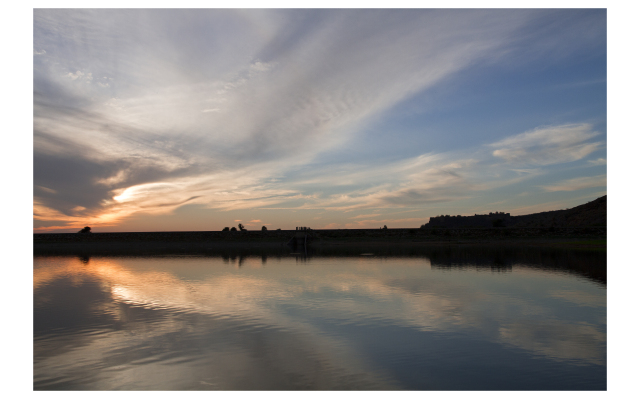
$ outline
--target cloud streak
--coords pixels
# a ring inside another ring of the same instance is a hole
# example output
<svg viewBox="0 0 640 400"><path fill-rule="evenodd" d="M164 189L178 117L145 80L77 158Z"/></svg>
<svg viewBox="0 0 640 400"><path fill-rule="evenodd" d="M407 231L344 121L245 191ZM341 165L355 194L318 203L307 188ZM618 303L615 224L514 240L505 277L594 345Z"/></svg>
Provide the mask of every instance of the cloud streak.
<svg viewBox="0 0 640 400"><path fill-rule="evenodd" d="M34 14L34 220L61 227L87 221L115 224L136 213L167 214L188 203L225 211L252 208L326 209L342 211L380 207L419 207L451 201L528 176L511 177L507 167L492 165L497 160L523 170L528 166L545 166L580 160L605 146L592 140L598 133L590 124L578 123L539 128L486 145L493 153L462 148L446 153L405 154L383 163L332 162L333 155L365 139L367 130L400 105L475 66L504 62L530 34L531 25L544 16L560 18L562 12L499 10L139 10L39 10ZM536 35L568 35L557 24ZM556 42L542 40L539 49L555 50ZM395 141L394 135L387 134L379 146Z"/></svg>
<svg viewBox="0 0 640 400"><path fill-rule="evenodd" d="M514 164L548 165L574 161L584 158L601 147L604 143L588 141L599 134L594 132L590 124L570 124L566 125L539 128L505 139L490 145L497 149L492 152L493 156Z"/></svg>
<svg viewBox="0 0 640 400"><path fill-rule="evenodd" d="M573 191L590 188L599 187L606 187L607 183L607 179L606 175L597 175L599 176L587 177L582 177L565 180L557 183L553 185L543 186L544 190L551 192L560 191Z"/></svg>

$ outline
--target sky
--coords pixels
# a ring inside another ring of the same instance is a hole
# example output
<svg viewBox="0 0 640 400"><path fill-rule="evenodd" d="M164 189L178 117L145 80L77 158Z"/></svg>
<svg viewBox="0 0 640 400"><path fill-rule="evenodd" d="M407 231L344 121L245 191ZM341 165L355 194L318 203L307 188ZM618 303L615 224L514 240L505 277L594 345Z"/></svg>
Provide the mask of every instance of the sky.
<svg viewBox="0 0 640 400"><path fill-rule="evenodd" d="M607 194L607 12L603 9L147 9L34 9L33 18L33 232L75 232L87 225L95 232L220 230L241 223L249 229L342 228L417 228L436 215L469 215L499 211L517 215L574 207Z"/></svg>

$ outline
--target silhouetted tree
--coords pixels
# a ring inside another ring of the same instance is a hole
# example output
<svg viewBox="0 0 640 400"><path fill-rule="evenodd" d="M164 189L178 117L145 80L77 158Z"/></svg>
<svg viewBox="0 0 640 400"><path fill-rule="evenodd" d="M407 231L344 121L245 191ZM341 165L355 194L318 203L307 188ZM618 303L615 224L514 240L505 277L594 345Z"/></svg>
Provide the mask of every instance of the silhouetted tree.
<svg viewBox="0 0 640 400"><path fill-rule="evenodd" d="M240 231L244 231L246 230L243 224L241 222L240 224L239 222L238 227Z"/></svg>
<svg viewBox="0 0 640 400"><path fill-rule="evenodd" d="M262 226L262 231L267 231L267 227L266 226Z"/></svg>
<svg viewBox="0 0 640 400"><path fill-rule="evenodd" d="M223 232L227 232L231 229L228 227L226 227L222 229Z"/></svg>
<svg viewBox="0 0 640 400"><path fill-rule="evenodd" d="M385 224L383 228L385 231L387 228L387 227Z"/></svg>
<svg viewBox="0 0 640 400"><path fill-rule="evenodd" d="M84 228L77 232L80 233L91 233L91 228L89 226L85 226Z"/></svg>
<svg viewBox="0 0 640 400"><path fill-rule="evenodd" d="M237 231L236 227L231 227L230 231Z"/></svg>

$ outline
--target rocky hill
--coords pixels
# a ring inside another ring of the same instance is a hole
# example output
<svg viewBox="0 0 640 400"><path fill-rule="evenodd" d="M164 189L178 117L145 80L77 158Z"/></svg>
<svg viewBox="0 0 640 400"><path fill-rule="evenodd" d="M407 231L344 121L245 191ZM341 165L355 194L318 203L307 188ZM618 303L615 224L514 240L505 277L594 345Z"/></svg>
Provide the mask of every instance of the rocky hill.
<svg viewBox="0 0 640 400"><path fill-rule="evenodd" d="M551 226L566 227L607 226L607 200L606 195L590 202L570 209L545 212L526 215L515 217L516 221L515 226L529 227L538 226L547 227Z"/></svg>
<svg viewBox="0 0 640 400"><path fill-rule="evenodd" d="M484 215L464 216L445 216L431 217L430 222L420 227L424 229L431 228L499 227L587 227L606 226L607 220L606 204L606 195L588 203L569 209L543 212L519 216L512 216L508 213L492 213Z"/></svg>

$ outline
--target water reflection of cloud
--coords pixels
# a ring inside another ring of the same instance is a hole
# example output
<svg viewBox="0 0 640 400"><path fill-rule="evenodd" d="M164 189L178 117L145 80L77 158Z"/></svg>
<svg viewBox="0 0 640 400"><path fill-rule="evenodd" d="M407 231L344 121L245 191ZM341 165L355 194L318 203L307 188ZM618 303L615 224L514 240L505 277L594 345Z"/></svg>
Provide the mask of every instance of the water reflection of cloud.
<svg viewBox="0 0 640 400"><path fill-rule="evenodd" d="M565 300L580 306L591 307L599 307L603 305L605 295L598 293L590 293L585 291L573 290L554 290L549 293L549 296Z"/></svg>
<svg viewBox="0 0 640 400"><path fill-rule="evenodd" d="M69 265L55 265L50 269L34 268L34 287L40 287L60 274L85 274L106 283L114 299L122 303L173 312L206 314L211 316L242 320L292 331L303 332L316 340L327 340L313 323L313 318L336 319L350 322L378 324L386 321L420 330L448 332L463 330L481 333L487 339L553 358L599 364L605 360L606 335L587 322L576 320L545 324L529 323L549 314L549 309L529 292L537 280L531 269L521 276L510 274L508 281L497 284L489 273L461 274L434 272L426 268L423 260L403 260L400 266L394 260L373 262L369 267L357 260L352 264L344 260L339 263L326 262L309 268L296 265L294 259L284 259L264 269L240 270L228 268L221 260L203 259L165 260L184 270L204 262L211 272L197 280L180 279L170 270L161 271L136 267L132 260L92 259L88 264L70 260ZM574 302L597 309L606 305L596 296L583 295L581 301L579 292L549 290L549 299L573 297ZM296 317L291 317L286 311L292 307L303 311ZM325 342L326 346L338 346L336 342ZM556 279L570 279L559 274ZM572 336L578 339L570 344Z"/></svg>
<svg viewBox="0 0 640 400"><path fill-rule="evenodd" d="M605 365L606 359L606 334L597 330L594 326L587 324L569 323L562 321L541 321L517 320L511 323L506 324L500 328L500 336L503 342L547 357L566 361L570 360L579 363L590 363L598 365Z"/></svg>
<svg viewBox="0 0 640 400"><path fill-rule="evenodd" d="M163 314L160 321L145 324L146 330L138 331L139 326L120 331L105 332L74 346L67 346L56 353L38 359L36 371L43 371L34 375L34 381L46 381L48 371L56 371L59 384L74 384L76 389L108 390L113 389L139 390L152 388L156 390L171 389L175 390L218 389L227 390L241 388L246 389L294 388L305 389L393 389L383 376L359 366L355 358L349 356L349 349L334 345L328 350L326 345L300 335L269 329L254 329L227 321L211 321L197 326L198 331L194 332L196 314ZM184 341L203 341L202 346L184 345ZM39 344L36 349L37 355L42 353ZM272 349L286 349L286 351L272 351ZM76 337L87 338L85 334Z"/></svg>
<svg viewBox="0 0 640 400"><path fill-rule="evenodd" d="M148 386L150 382L156 389L169 388L195 389L183 385L196 379L206 389L232 389L241 387L247 389L295 387L301 389L393 389L393 384L381 372L373 370L359 359L348 345L337 338L322 335L310 325L273 311L269 306L269 301L295 298L295 292L279 290L278 282L248 277L224 275L201 281L182 281L170 273L129 269L115 262L95 259L85 265L76 260L70 260L68 265L53 265L50 271L37 267L34 272L38 290L72 274L76 275L81 282L102 282L107 284L113 299L122 306L114 308L112 302L102 302L103 312L126 324L126 330L97 329L88 336L86 331L65 335L63 349L58 340L39 339L36 348L38 371L54 370L89 388L98 390L115 388L142 389L137 382L141 379ZM128 321L128 306L148 309L155 317L141 321ZM193 353L179 343L184 340L202 340L205 354ZM36 375L33 382L46 381L46 375ZM165 379L158 378L164 375L163 368L172 373ZM267 299L266 305L256 300ZM94 383L105 387L94 387Z"/></svg>

